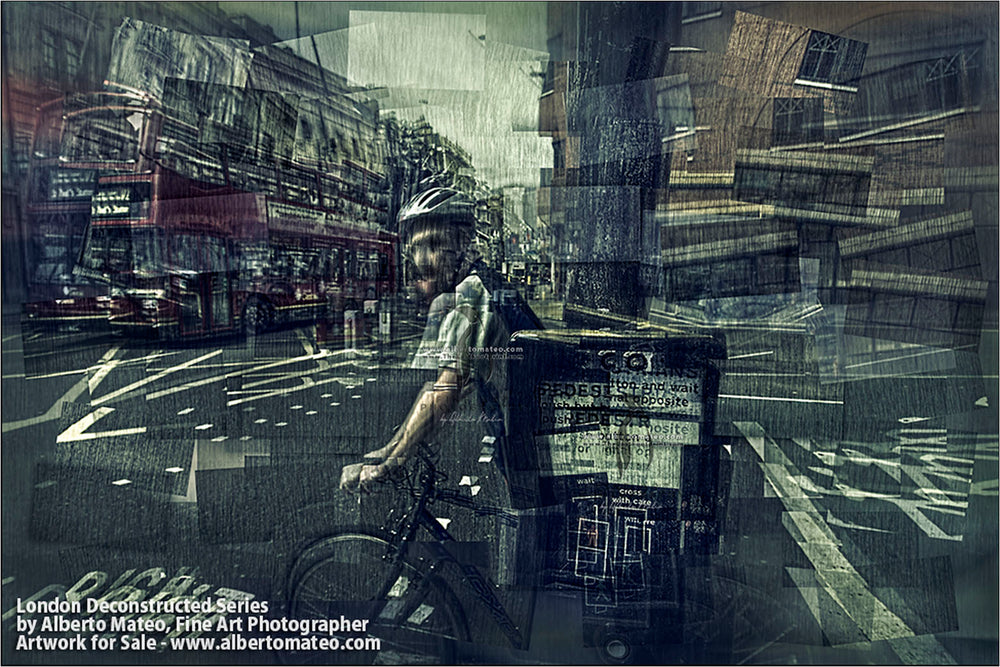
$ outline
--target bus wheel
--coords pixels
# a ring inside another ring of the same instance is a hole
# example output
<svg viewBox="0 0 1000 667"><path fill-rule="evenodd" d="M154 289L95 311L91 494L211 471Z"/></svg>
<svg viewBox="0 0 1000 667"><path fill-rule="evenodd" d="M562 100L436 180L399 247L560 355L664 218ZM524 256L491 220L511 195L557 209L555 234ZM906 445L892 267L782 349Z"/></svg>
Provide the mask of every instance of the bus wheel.
<svg viewBox="0 0 1000 667"><path fill-rule="evenodd" d="M244 329L247 334L256 334L264 331L273 323L273 310L266 302L256 297L252 297L246 303L243 310L243 321Z"/></svg>

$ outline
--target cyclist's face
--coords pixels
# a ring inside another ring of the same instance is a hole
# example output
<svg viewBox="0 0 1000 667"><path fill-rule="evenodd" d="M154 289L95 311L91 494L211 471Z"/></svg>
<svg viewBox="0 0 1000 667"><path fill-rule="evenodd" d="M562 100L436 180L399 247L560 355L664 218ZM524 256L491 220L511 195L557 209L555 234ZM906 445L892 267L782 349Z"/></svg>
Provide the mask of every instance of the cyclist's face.
<svg viewBox="0 0 1000 667"><path fill-rule="evenodd" d="M420 293L429 302L439 295L455 288L454 281L459 260L459 253L454 239L439 230L433 230L429 232L418 233L407 246L407 275Z"/></svg>
<svg viewBox="0 0 1000 667"><path fill-rule="evenodd" d="M432 249L426 244L417 243L410 246L409 251L408 272L421 296L429 301L438 295L453 288L451 280L454 274L454 263L455 251L450 249Z"/></svg>

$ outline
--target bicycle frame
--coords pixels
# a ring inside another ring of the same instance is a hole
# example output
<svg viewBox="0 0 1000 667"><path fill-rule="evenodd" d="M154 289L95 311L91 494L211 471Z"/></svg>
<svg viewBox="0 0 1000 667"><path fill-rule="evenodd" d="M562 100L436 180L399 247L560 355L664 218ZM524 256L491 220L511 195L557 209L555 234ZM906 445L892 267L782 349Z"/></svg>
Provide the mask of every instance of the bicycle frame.
<svg viewBox="0 0 1000 667"><path fill-rule="evenodd" d="M462 574L463 579L479 601L485 605L490 615L515 649L526 649L526 642L520 630L510 617L505 607L495 594L490 583L476 566L460 562L444 547L445 543L457 541L427 508L428 502L439 499L452 504L473 508L474 504L469 500L452 493L435 490L435 467L425 454L422 458L428 468L420 474L420 492L415 495L415 502L404 515L402 522L402 536L395 548L394 559L399 569L418 531L422 526L435 541L422 543L434 561L433 570L441 563L454 564ZM396 579L391 576L380 596L387 597ZM391 535L396 533L386 526Z"/></svg>

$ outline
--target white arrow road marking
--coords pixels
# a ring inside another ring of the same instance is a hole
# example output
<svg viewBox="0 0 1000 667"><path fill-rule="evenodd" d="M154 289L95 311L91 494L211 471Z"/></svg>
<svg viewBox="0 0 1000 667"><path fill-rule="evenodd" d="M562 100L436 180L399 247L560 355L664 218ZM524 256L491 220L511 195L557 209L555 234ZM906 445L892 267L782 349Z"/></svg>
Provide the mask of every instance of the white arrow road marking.
<svg viewBox="0 0 1000 667"><path fill-rule="evenodd" d="M183 370L222 353L220 349L175 366L138 381L134 382L119 389L92 400L92 405L98 405L119 397L141 387L156 381L170 374Z"/></svg>
<svg viewBox="0 0 1000 667"><path fill-rule="evenodd" d="M45 413L35 417L2 424L2 432L7 432L39 424L59 418L64 403L75 401L87 388L92 392L118 362L112 359L119 350L121 346L114 346L105 353L96 365L98 369L93 378L83 377L68 390L65 394L55 401Z"/></svg>
<svg viewBox="0 0 1000 667"><path fill-rule="evenodd" d="M151 400L197 387L232 378L239 377L282 365L320 359L329 355L328 351L322 350L316 354L299 357L284 359L253 367L191 382L150 393L146 395L146 400Z"/></svg>
<svg viewBox="0 0 1000 667"><path fill-rule="evenodd" d="M116 410L110 407L100 407L76 422L57 436L56 443L61 443L110 437L141 434L146 432L146 426L99 432L85 432L88 428L102 418Z"/></svg>

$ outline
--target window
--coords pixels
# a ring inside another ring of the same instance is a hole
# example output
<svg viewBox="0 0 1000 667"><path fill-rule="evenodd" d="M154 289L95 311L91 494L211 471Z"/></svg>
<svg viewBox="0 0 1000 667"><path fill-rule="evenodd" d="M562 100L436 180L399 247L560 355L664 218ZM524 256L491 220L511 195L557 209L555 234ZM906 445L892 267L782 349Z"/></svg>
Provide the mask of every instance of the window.
<svg viewBox="0 0 1000 667"><path fill-rule="evenodd" d="M561 170L565 169L565 151L566 149L564 140L552 140L553 154L553 168L556 170Z"/></svg>
<svg viewBox="0 0 1000 667"><path fill-rule="evenodd" d="M846 134L867 130L902 120L975 106L981 103L983 83L981 63L981 45L973 44L938 53L936 57L907 63L866 76L855 109L853 123L843 125Z"/></svg>
<svg viewBox="0 0 1000 667"><path fill-rule="evenodd" d="M79 70L81 62L81 54L78 45L74 42L68 40L65 42L67 58L67 77L71 79L75 78Z"/></svg>
<svg viewBox="0 0 1000 667"><path fill-rule="evenodd" d="M344 278L343 250L335 248L330 251L330 271L329 278L339 283L343 283Z"/></svg>
<svg viewBox="0 0 1000 667"><path fill-rule="evenodd" d="M824 138L823 129L823 119L822 98L774 98L772 130L774 146L821 142Z"/></svg>
<svg viewBox="0 0 1000 667"><path fill-rule="evenodd" d="M42 31L42 49L44 72L44 76L53 77L57 75L55 36L49 31Z"/></svg>
<svg viewBox="0 0 1000 667"><path fill-rule="evenodd" d="M694 133L695 119L688 74L660 78L662 89L658 86L656 102L658 118L662 125L665 137L673 138L677 135L688 135ZM695 148L692 144L687 148Z"/></svg>
<svg viewBox="0 0 1000 667"><path fill-rule="evenodd" d="M269 133L262 133L260 137L260 160L267 162L272 162L274 159L275 149L276 143L274 138Z"/></svg>
<svg viewBox="0 0 1000 667"><path fill-rule="evenodd" d="M979 103L980 90L979 63L980 48L972 47L958 51L924 63L922 68L925 85L925 99L931 111L949 110Z"/></svg>
<svg viewBox="0 0 1000 667"><path fill-rule="evenodd" d="M61 156L70 161L126 161L138 159L138 143L139 131L143 117L135 112L100 109L96 108L67 118L64 124L61 149Z"/></svg>
<svg viewBox="0 0 1000 667"><path fill-rule="evenodd" d="M81 264L88 268L110 276L119 273L129 273L132 269L132 254L131 231L126 227L103 227L101 228L92 228L90 237L81 259Z"/></svg>
<svg viewBox="0 0 1000 667"><path fill-rule="evenodd" d="M202 243L202 261L201 268L210 272L222 272L227 270L228 259L224 240L217 238L205 236L201 239Z"/></svg>
<svg viewBox="0 0 1000 667"><path fill-rule="evenodd" d="M797 83L803 82L836 85L853 85L861 75L867 49L867 44L835 35L814 31L810 35L804 58L799 71Z"/></svg>
<svg viewBox="0 0 1000 667"><path fill-rule="evenodd" d="M163 271L160 254L161 242L159 230L151 229L132 229L132 247L134 258L134 269L137 274L148 276L155 275Z"/></svg>

